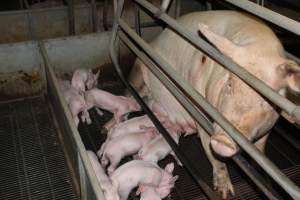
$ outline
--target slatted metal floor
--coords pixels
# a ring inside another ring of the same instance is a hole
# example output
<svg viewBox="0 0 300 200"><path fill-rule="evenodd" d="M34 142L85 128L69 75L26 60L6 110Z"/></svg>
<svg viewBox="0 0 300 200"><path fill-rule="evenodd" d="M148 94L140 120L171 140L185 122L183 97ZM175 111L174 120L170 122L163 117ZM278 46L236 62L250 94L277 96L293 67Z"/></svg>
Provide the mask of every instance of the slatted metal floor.
<svg viewBox="0 0 300 200"><path fill-rule="evenodd" d="M64 154L57 134L57 130L54 124L54 120L50 110L50 105L44 97L38 97L6 103L0 103L0 195L0 200L60 200L64 199L69 200L77 200L79 198L74 188L70 172L66 162Z"/></svg>
<svg viewBox="0 0 300 200"><path fill-rule="evenodd" d="M300 185L300 163L299 150L300 144L299 131L300 130L290 125L283 119L280 119L276 126L284 130L284 132L280 134L276 131L272 131L266 147L266 155L287 175L298 185ZM200 171L203 179L212 187L212 168L206 157L199 139L194 134L193 136L183 137L180 140L180 148ZM231 178L236 192L235 196L229 199L236 200L262 200L266 198L240 169L233 163L229 161L228 165ZM165 199L180 200L206 200L207 198L190 176L184 169L176 165L174 173L180 176L170 196ZM90 112L94 124L88 125L80 123L78 128L86 148L94 151L98 150L105 139L105 135L101 134L101 126L113 116L107 112L101 117L97 115L95 110L91 109ZM266 175L266 178L275 189L282 197L282 199L289 199L289 197L284 194L278 186L276 186ZM103 87L101 88L116 94L121 94L120 86L115 87ZM158 164L164 167L167 163L172 162L176 163L174 159L170 156L169 156ZM140 199L132 193L129 199ZM132 158L128 157L122 161L125 162ZM289 140L294 141L294 146L290 144ZM287 135L289 137L282 137Z"/></svg>

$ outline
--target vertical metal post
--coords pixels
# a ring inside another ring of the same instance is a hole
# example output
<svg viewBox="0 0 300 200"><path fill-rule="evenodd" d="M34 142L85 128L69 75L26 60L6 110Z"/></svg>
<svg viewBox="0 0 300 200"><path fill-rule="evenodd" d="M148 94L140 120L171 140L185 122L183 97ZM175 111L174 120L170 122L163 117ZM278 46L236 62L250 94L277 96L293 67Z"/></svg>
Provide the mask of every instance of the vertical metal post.
<svg viewBox="0 0 300 200"><path fill-rule="evenodd" d="M68 11L69 27L69 34L71 35L75 35L75 24L74 9L74 0L68 0Z"/></svg>
<svg viewBox="0 0 300 200"><path fill-rule="evenodd" d="M109 8L108 4L108 0L104 0L103 10L102 15L102 21L104 30L107 31L109 27L108 26L107 16L108 6Z"/></svg>
<svg viewBox="0 0 300 200"><path fill-rule="evenodd" d="M138 5L136 4L134 4L135 14L135 28L138 35L141 36L141 30L140 15L140 9Z"/></svg>
<svg viewBox="0 0 300 200"><path fill-rule="evenodd" d="M180 16L181 12L181 0L176 0L175 3L175 17L176 19Z"/></svg>
<svg viewBox="0 0 300 200"><path fill-rule="evenodd" d="M92 22L92 28L93 32L97 32L98 28L97 12L97 8L96 5L95 0L91 0L91 6Z"/></svg>
<svg viewBox="0 0 300 200"><path fill-rule="evenodd" d="M207 11L208 10L212 10L212 5L211 0L206 0L206 4L205 2L206 6Z"/></svg>

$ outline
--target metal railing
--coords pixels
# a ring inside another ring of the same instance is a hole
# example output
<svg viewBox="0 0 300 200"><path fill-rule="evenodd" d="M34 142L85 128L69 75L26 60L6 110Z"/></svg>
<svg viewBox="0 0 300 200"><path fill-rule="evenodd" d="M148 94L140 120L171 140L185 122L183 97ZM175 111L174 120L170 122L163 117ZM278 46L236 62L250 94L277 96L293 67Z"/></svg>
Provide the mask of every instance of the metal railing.
<svg viewBox="0 0 300 200"><path fill-rule="evenodd" d="M125 79L121 70L116 56L115 45L116 38L118 37L118 28L127 34L119 34L121 39L129 48L135 52L138 56L157 77L173 94L202 127L211 135L213 131L211 124L200 110L201 108L230 135L239 146L253 158L264 170L272 178L294 199L300 199L300 189L287 177L262 153L249 141L226 119L195 90L190 84L177 74L169 64L162 58L121 19L121 15L123 8L124 0L119 0L113 28L112 38L110 48L110 52L114 65L122 80L136 99L140 103L155 125L165 138L184 165L191 173L195 180L199 178L190 164L178 150L176 145L166 131L131 86ZM299 119L300 117L300 108L285 98L279 95L268 86L244 69L225 56L204 40L192 33L185 30L182 26L169 16L156 7L144 0L136 0L135 2L151 13L156 17L165 22L170 28L174 30L182 37L199 49L203 51L213 59L230 71L235 74L275 104L290 114ZM270 199L276 199L274 195L268 193L271 189L262 184L261 180L246 172L249 176ZM243 169L243 160L236 156L233 158L243 170L252 171L247 168ZM133 43L129 43L131 38L142 50L135 49ZM210 189L204 192L211 198ZM187 98L183 93L187 94L193 101ZM166 77L173 77L171 80ZM299 22L296 27L300 27ZM201 182L198 182L201 187Z"/></svg>

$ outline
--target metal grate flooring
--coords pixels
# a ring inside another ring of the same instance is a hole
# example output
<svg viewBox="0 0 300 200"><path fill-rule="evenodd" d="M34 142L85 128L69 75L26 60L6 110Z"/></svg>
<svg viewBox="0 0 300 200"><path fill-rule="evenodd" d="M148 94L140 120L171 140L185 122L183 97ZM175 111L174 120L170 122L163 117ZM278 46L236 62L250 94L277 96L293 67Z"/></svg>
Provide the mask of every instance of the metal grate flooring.
<svg viewBox="0 0 300 200"><path fill-rule="evenodd" d="M70 172L68 168L62 148L60 145L53 117L50 110L49 104L42 96L18 101L0 104L0 196L0 200L59 200L63 199L70 200L74 200L79 199L74 189Z"/></svg>
<svg viewBox="0 0 300 200"><path fill-rule="evenodd" d="M299 133L299 129L289 125L282 119L276 124L286 131L284 134L289 135L289 140L292 140L298 146L292 146L287 139L283 137L275 131L272 132L268 141L266 149L266 155L287 175L298 185L300 185L300 159L299 155L300 139L297 133ZM205 155L204 151L198 138L194 135L180 139L180 148L200 171L203 179L212 187L212 168ZM262 200L267 199L235 164L229 161L228 165L231 179L235 189L236 196L229 198L233 200ZM180 176L170 196L165 199L173 200L206 200L207 198L190 176L184 169L176 165L175 168L174 173ZM105 139L105 135L100 133L102 125L109 120L112 115L106 112L103 117L98 116L93 108L90 112L92 119L94 123L90 125L79 123L79 131L87 149L97 151ZM289 199L289 197L276 185L266 176L266 178L274 188L275 190L279 192L283 199ZM163 166L170 162L176 163L174 159L170 156L158 163ZM112 88L103 88L118 95L122 93ZM132 194L129 199L131 200L140 199ZM124 159L123 162L131 159L130 157Z"/></svg>

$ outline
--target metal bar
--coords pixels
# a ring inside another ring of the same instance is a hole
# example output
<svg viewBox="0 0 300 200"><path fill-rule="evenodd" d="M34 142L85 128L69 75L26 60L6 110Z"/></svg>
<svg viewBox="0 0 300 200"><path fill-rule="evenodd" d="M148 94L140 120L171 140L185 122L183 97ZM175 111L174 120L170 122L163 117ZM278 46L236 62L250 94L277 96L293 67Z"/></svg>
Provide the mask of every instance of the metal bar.
<svg viewBox="0 0 300 200"><path fill-rule="evenodd" d="M199 176L199 174L197 170L194 166L190 164L189 160L186 157L179 149L177 145L172 138L159 121L149 108L144 102L143 100L130 84L126 79L123 74L118 61L115 50L115 42L117 38L118 25L118 21L115 19L120 17L121 15L122 9L123 11L124 0L119 0L119 4L118 5L114 23L113 28L112 37L110 45L110 55L113 62L116 70L120 78L123 83L128 89L130 92L140 105L141 107L147 114L158 130L163 136L166 140L179 159L188 170L190 174L199 185L207 196L211 199L216 200L220 199L220 197L216 194L211 189Z"/></svg>
<svg viewBox="0 0 300 200"><path fill-rule="evenodd" d="M124 43L136 54L149 69L166 87L183 105L188 111L190 105L186 105L179 99L183 99L182 98L185 100L188 98L181 97L177 97L176 92L178 88L172 84L170 80L166 79L168 78L162 74L161 75L162 72L158 70L156 65L141 51L136 48L134 44L130 41L124 33L120 32L119 36ZM233 160L250 178L263 192L266 196L270 199L276 200L281 199L272 188L268 187L265 180L241 155L234 155ZM207 125L205 121L198 121L196 116L192 114L194 112L190 111L189 112L202 127L208 126ZM211 135L213 134L213 128L211 124L211 128L204 128L210 136ZM196 109L193 106L192 109ZM185 94L179 93L183 95Z"/></svg>
<svg viewBox="0 0 300 200"><path fill-rule="evenodd" d="M108 23L108 19L107 18L109 6L108 5L108 0L104 0L103 10L102 15L102 20L104 29L106 32L109 28L107 27L109 27Z"/></svg>
<svg viewBox="0 0 300 200"><path fill-rule="evenodd" d="M68 0L68 12L69 28L69 34L71 35L75 35L75 23L74 8L74 1L72 0Z"/></svg>
<svg viewBox="0 0 300 200"><path fill-rule="evenodd" d="M265 8L247 0L225 0L225 1L230 3L245 10L258 16L279 26L296 34L300 37L300 27L299 22L277 13L269 9Z"/></svg>
<svg viewBox="0 0 300 200"><path fill-rule="evenodd" d="M37 8L29 10L20 10L6 11L2 11L0 12L0 16L7 15L23 14L28 13L37 13L42 12L53 11L53 10L55 11L66 10L67 8L63 6L59 7L45 8ZM89 5L87 5L83 4L85 5L76 5L76 9L83 8L87 8L91 6ZM101 3L97 3L97 5L102 5Z"/></svg>
<svg viewBox="0 0 300 200"><path fill-rule="evenodd" d="M166 11L168 8L171 2L171 0L163 0L161 6L160 11L162 12L166 12Z"/></svg>
<svg viewBox="0 0 300 200"><path fill-rule="evenodd" d="M138 5L136 4L134 4L135 18L135 28L138 35L141 36L141 29L140 14L140 9Z"/></svg>
<svg viewBox="0 0 300 200"><path fill-rule="evenodd" d="M82 141L79 133L73 121L73 119L69 110L66 102L63 95L60 90L56 79L55 72L54 72L50 62L48 56L44 43L40 41L39 40L38 44L41 55L42 58L44 63L45 69L47 75L47 79L52 86L52 92L57 103L61 114L63 118L68 123L65 123L72 140L75 144L75 146L84 167L87 175L90 181L94 191L96 197L100 200L104 200L105 198L101 188L100 187L96 178L94 171L90 162L87 155L84 145Z"/></svg>
<svg viewBox="0 0 300 200"><path fill-rule="evenodd" d="M176 19L180 16L181 12L181 0L176 0L175 3L175 17Z"/></svg>
<svg viewBox="0 0 300 200"><path fill-rule="evenodd" d="M98 23L97 16L97 9L96 5L95 0L91 0L91 10L92 20L92 24L93 32L97 32L97 28L98 26L97 21Z"/></svg>
<svg viewBox="0 0 300 200"><path fill-rule="evenodd" d="M164 71L172 77L176 82L176 84L180 85L186 92L189 95L223 128L249 155L278 183L281 186L293 197L300 198L300 191L298 187L276 167L265 155L261 152L248 140L241 134L239 132L235 127L231 125L229 121L225 118L210 104L206 100L203 96L196 92L194 88L186 81L179 76L168 63L163 59L144 41L140 38L135 33L122 19L118 19L119 26L138 44L142 47L147 54L160 66L162 67Z"/></svg>
<svg viewBox="0 0 300 200"><path fill-rule="evenodd" d="M246 83L257 90L275 104L284 110L289 114L300 120L300 106L297 106L293 103L282 96L278 94L263 82L250 73L246 70L232 61L232 60L225 56L217 50L211 45L207 42L198 36L190 32L185 30L181 25L165 13L160 13L162 14L157 17L166 23L184 38L186 39L198 48L202 50L217 62L233 73L239 77ZM155 15L159 12L159 9L155 7L147 1L143 0L137 0L135 1Z"/></svg>
<svg viewBox="0 0 300 200"><path fill-rule="evenodd" d="M244 172L268 198L268 199L275 200L283 199L273 188L269 186L264 177L263 177L257 172L255 168L254 168L249 164L245 158L240 155L237 155L232 158L233 160Z"/></svg>
<svg viewBox="0 0 300 200"><path fill-rule="evenodd" d="M290 59L294 60L296 63L300 65L300 58L299 58L292 54L286 51L285 52L286 56Z"/></svg>

